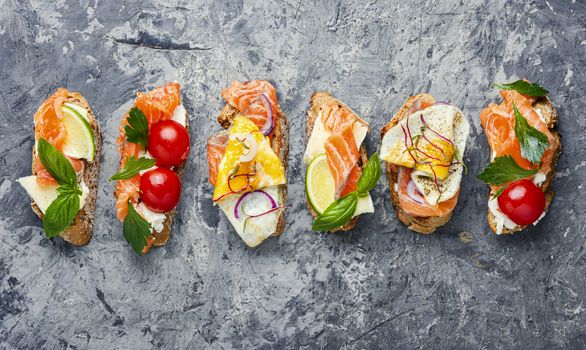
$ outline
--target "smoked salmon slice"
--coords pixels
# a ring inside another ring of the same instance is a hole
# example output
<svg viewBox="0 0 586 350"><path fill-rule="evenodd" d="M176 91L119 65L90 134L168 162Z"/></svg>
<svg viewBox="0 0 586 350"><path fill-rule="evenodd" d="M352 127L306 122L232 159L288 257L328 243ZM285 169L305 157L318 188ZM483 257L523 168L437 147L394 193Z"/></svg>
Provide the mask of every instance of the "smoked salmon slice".
<svg viewBox="0 0 586 350"><path fill-rule="evenodd" d="M157 122L170 119L174 111L181 103L180 86L179 82L172 82L164 86L156 88L148 92L138 92L135 102L135 106L140 109L146 117L149 127ZM115 188L116 204L115 203L117 216L120 221L124 220L128 211L128 200L136 204L140 196L140 175L137 175L131 179L118 181ZM126 142L126 138L124 128L128 124L127 120L128 116L128 112L123 119L119 127L119 135L117 139L118 146L121 157L119 169L122 169L128 158L132 156L138 158L140 153L144 150L142 146L134 143Z"/></svg>
<svg viewBox="0 0 586 350"><path fill-rule="evenodd" d="M339 195L346 184L350 174L355 167L360 157L360 153L356 145L351 123L346 123L345 127L337 133L330 135L326 140L324 145L326 157L330 171L334 179L335 183L336 193Z"/></svg>
<svg viewBox="0 0 586 350"><path fill-rule="evenodd" d="M421 217L443 216L451 212L454 208L456 206L459 194L459 190L453 197L436 205L431 205L427 203L422 195L420 195L415 199L408 195L408 187L411 177L412 169L403 166L399 166L398 175L398 185L399 205L409 215Z"/></svg>
<svg viewBox="0 0 586 350"><path fill-rule="evenodd" d="M209 173L209 182L215 186L217 177L219 164L225 152L229 139L229 135L227 131L224 131L213 135L208 139L207 150L208 163Z"/></svg>
<svg viewBox="0 0 586 350"><path fill-rule="evenodd" d="M513 103L529 124L547 136L549 144L542 157L541 171L547 173L550 171L554 153L555 138L533 107L534 99L528 96L523 95L513 90L503 90L500 93L503 98L503 102L499 105L495 104L491 104L481 112L480 117L481 123L487 137L489 145L495 156L510 155L518 165L526 169L535 169L539 167L539 164L534 164L522 157L521 152L520 145L514 130L515 124L515 120L513 108Z"/></svg>
<svg viewBox="0 0 586 350"><path fill-rule="evenodd" d="M344 106L336 99L330 96L323 104L320 109L320 113L325 129L331 134L325 141L324 147L329 168L335 182L336 193L342 196L355 190L361 171L357 165L360 155L353 132L353 127L355 123L367 125L365 121L357 116Z"/></svg>
<svg viewBox="0 0 586 350"><path fill-rule="evenodd" d="M62 150L65 140L67 136L67 132L63 123L62 105L66 100L69 93L67 89L63 88L58 88L48 99L44 101L37 111L34 116L35 130L35 142L42 138L46 140L58 150ZM40 186L53 185L58 185L54 179L44 167L37 154L34 160L37 176L37 182ZM77 159L67 157L73 166L77 174L83 168L83 162Z"/></svg>
<svg viewBox="0 0 586 350"><path fill-rule="evenodd" d="M275 121L278 108L276 90L273 85L266 81L262 80L256 80L243 82L232 81L229 87L222 90L221 94L228 104L229 104L244 114L261 129L266 123L269 116L272 115L274 125L278 125ZM268 99L269 106L265 105Z"/></svg>

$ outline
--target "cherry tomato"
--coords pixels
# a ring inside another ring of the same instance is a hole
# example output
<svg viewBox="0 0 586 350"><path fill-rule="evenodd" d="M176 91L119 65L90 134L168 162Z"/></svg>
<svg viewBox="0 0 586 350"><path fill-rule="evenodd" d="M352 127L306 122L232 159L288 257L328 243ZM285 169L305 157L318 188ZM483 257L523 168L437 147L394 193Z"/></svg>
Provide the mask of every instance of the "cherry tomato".
<svg viewBox="0 0 586 350"><path fill-rule="evenodd" d="M529 179L522 179L508 185L507 187L498 198L499 209L514 222L519 225L525 226L535 222L542 214L545 208L545 196L542 190L538 187Z"/></svg>
<svg viewBox="0 0 586 350"><path fill-rule="evenodd" d="M168 167L181 165L186 160L189 152L190 146L189 136L185 128L180 124L172 120L167 120L156 123L150 130L148 136L148 150L152 156L156 159L156 165Z"/></svg>
<svg viewBox="0 0 586 350"><path fill-rule="evenodd" d="M166 168L156 168L146 172L141 176L140 183L141 199L150 210L161 213L172 210L177 204L180 197L181 187L181 183L176 173Z"/></svg>

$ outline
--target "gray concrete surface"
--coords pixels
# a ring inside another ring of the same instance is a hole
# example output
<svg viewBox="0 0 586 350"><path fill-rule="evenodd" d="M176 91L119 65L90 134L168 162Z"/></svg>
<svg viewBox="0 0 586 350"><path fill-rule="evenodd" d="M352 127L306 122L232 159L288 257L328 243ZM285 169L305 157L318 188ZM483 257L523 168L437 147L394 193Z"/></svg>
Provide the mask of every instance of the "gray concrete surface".
<svg viewBox="0 0 586 350"><path fill-rule="evenodd" d="M86 349L375 348L546 348L586 348L585 207L585 173L586 4L583 0L487 1L430 0L412 1L198 1L0 0L0 349ZM463 179L462 194L452 221L436 234L426 237L411 233L396 221L385 180L373 192L377 214L364 217L357 229L350 233L330 235L310 232L311 217L305 206L302 154L305 136L305 113L310 95L317 90L329 90L369 120L373 131L365 143L371 153L380 143L379 130L409 95L425 91L462 107L473 125L466 160L471 172ZM219 93L231 80L268 79L278 87L280 101L291 121L291 140L286 233L254 250L247 249L212 203L204 148L207 136L219 128L214 119L223 104ZM137 91L177 79L183 84L183 97L192 122L192 147L173 235L167 246L138 258L125 242L113 209L113 184L107 181L119 162L114 141L118 124ZM511 237L497 237L490 233L485 219L487 187L474 177L488 160L489 150L478 120L480 110L498 96L490 85L519 78L539 81L551 91L550 97L559 109L563 148L554 185L557 195L550 211L538 226ZM59 239L47 240L16 178L29 174L33 140L32 117L39 104L59 85L85 94L102 124L105 139L94 239L84 248L71 247Z"/></svg>

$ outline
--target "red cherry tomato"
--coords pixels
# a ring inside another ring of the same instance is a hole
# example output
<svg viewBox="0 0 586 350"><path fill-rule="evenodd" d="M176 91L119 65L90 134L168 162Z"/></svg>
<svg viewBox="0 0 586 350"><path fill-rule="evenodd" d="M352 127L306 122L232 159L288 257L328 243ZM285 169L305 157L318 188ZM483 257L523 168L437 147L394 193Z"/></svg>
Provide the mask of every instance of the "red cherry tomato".
<svg viewBox="0 0 586 350"><path fill-rule="evenodd" d="M180 197L181 187L181 183L176 173L166 168L156 168L146 172L141 176L140 183L141 199L150 210L161 213L172 210L177 204Z"/></svg>
<svg viewBox="0 0 586 350"><path fill-rule="evenodd" d="M498 198L499 209L514 222L519 225L525 226L535 222L542 214L545 208L545 196L542 190L538 187L529 179L523 179L512 183L506 188Z"/></svg>
<svg viewBox="0 0 586 350"><path fill-rule="evenodd" d="M167 120L156 123L150 130L148 136L148 150L152 156L156 159L156 165L168 167L181 165L186 160L189 152L190 146L189 136L185 128L180 124L172 120Z"/></svg>

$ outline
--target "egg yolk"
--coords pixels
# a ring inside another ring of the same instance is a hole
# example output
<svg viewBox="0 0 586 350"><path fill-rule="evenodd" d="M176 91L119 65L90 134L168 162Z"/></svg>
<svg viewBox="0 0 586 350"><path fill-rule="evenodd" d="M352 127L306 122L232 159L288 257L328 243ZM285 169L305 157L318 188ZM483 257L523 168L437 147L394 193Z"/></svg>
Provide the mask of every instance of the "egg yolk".
<svg viewBox="0 0 586 350"><path fill-rule="evenodd" d="M453 144L445 140L441 139L439 140L432 140L432 144L426 141L424 145L420 145L413 153L417 153L416 157L418 161L414 169L425 172L431 177L437 177L438 180L443 180L449 176L449 169L455 154L455 150Z"/></svg>

